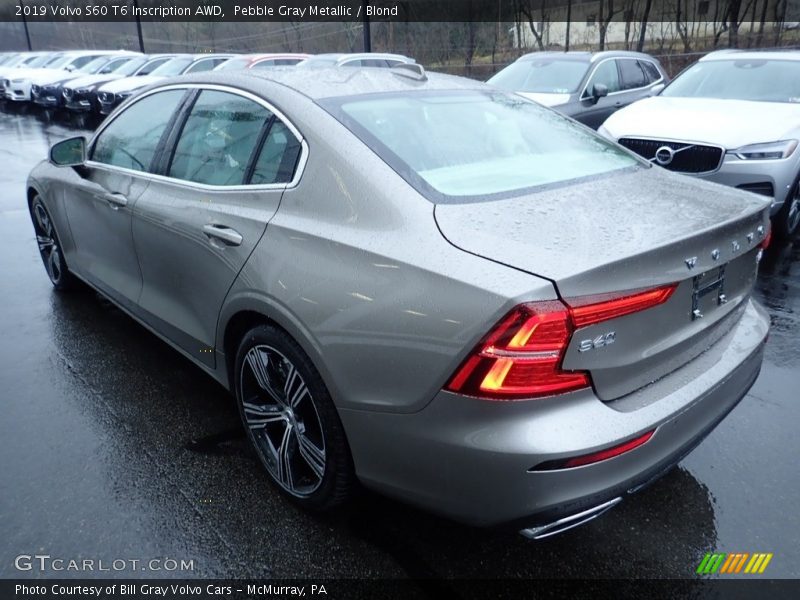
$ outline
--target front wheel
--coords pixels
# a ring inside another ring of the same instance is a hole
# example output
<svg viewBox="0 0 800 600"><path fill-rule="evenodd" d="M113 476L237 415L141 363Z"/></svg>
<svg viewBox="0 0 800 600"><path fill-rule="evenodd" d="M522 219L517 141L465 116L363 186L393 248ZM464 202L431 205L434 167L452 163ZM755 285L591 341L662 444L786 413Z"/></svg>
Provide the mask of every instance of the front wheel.
<svg viewBox="0 0 800 600"><path fill-rule="evenodd" d="M59 240L52 220L41 198L36 195L31 204L31 214L40 255L52 284L58 291L75 288L77 281L67 266Z"/></svg>
<svg viewBox="0 0 800 600"><path fill-rule="evenodd" d="M784 238L789 238L795 234L800 226L800 178L798 178L780 210L775 216L774 222L777 234Z"/></svg>
<svg viewBox="0 0 800 600"><path fill-rule="evenodd" d="M285 332L271 325L261 325L251 330L244 336L237 353L235 391L241 417L251 442L273 482L296 503L309 510L325 511L340 505L352 495L355 484L353 463L340 419L322 379L306 354Z"/></svg>

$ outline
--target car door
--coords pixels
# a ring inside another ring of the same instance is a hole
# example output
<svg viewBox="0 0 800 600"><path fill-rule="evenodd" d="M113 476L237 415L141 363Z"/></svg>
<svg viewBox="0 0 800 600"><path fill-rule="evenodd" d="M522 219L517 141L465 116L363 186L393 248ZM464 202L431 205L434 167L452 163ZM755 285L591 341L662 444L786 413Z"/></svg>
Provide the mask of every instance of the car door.
<svg viewBox="0 0 800 600"><path fill-rule="evenodd" d="M139 306L144 318L186 352L201 362L213 367L217 319L224 299L234 280L265 231L267 224L277 210L283 191L292 180L302 147L300 135L284 122L274 109L254 96L226 88L204 89L193 92L197 95L172 136L161 168L163 176L153 181L136 204L133 221L133 236L144 281Z"/></svg>
<svg viewBox="0 0 800 600"><path fill-rule="evenodd" d="M588 80L580 99L581 110L573 117L592 128L596 129L614 112L621 106L619 95L621 88L620 78L616 59L607 59L600 62L594 69ZM592 97L592 91L595 84L601 84L606 86L608 90L608 95L597 99Z"/></svg>
<svg viewBox="0 0 800 600"><path fill-rule="evenodd" d="M141 275L131 233L133 209L149 183L148 174L159 144L185 93L172 91L156 94L132 105L103 127L95 137L89 149L89 161L80 170L81 177L70 191L65 203L67 217L76 246L76 267L80 275L125 306L132 307L138 299L142 284Z"/></svg>

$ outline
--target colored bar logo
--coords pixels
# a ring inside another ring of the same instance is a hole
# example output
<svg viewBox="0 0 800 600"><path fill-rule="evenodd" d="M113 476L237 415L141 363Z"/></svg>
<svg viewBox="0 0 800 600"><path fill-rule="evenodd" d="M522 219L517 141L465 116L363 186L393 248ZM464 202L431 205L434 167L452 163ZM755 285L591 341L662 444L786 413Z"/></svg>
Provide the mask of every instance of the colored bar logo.
<svg viewBox="0 0 800 600"><path fill-rule="evenodd" d="M722 574L763 574L773 556L773 553L706 553L700 564L697 568L696 573L702 575L719 573Z"/></svg>

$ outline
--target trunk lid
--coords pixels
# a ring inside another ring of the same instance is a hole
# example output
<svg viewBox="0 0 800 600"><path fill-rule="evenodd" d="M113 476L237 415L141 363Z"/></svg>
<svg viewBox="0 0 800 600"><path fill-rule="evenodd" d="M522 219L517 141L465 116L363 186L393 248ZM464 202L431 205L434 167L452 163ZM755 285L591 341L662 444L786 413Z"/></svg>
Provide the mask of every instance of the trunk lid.
<svg viewBox="0 0 800 600"><path fill-rule="evenodd" d="M768 227L769 201L755 195L673 174L659 168L636 169L566 186L560 186L511 199L459 204L436 204L434 214L441 233L454 247L550 280L565 301L617 293L677 283L677 289L665 303L646 310L579 329L573 335L563 363L563 368L589 370L599 398L610 401L633 391L673 371L713 345L736 322L756 278L758 247ZM580 343L613 333L614 343L580 352Z"/></svg>

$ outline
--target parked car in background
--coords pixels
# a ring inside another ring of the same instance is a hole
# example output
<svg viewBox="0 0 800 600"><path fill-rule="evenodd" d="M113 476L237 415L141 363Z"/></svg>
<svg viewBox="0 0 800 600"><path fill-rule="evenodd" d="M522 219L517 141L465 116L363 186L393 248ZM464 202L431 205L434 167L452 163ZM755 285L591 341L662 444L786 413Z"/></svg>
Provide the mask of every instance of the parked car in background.
<svg viewBox="0 0 800 600"><path fill-rule="evenodd" d="M54 79L76 71L98 57L108 54L108 52L93 50L95 51L73 51L65 52L55 59L50 61L40 68L36 69L18 69L14 72L12 80L6 82L6 99L18 102L28 102L32 100L31 94L33 85Z"/></svg>
<svg viewBox="0 0 800 600"><path fill-rule="evenodd" d="M59 291L84 280L234 393L247 436L278 491L308 510L327 510L351 497L358 479L368 487L473 525L511 525L530 537L546 537L592 519L666 472L698 444L743 398L759 374L770 318L751 295L767 234L769 202L764 198L664 171L565 117L519 96L469 79L426 73L418 68L301 70L204 73L156 84L121 106L90 138L63 139L29 175L25 197L46 273Z"/></svg>
<svg viewBox="0 0 800 600"><path fill-rule="evenodd" d="M43 68L48 62L57 60L60 53L46 52L30 52L22 55L3 66L0 66L0 100L6 100L6 87L10 85L11 80L15 79L17 73L22 72L22 70Z"/></svg>
<svg viewBox="0 0 800 600"><path fill-rule="evenodd" d="M144 87L168 77L172 77L184 74L213 70L236 56L232 54L186 54L179 55L169 60L146 76L125 78L102 85L98 90L98 100L99 114L104 115L110 114L115 107Z"/></svg>
<svg viewBox="0 0 800 600"><path fill-rule="evenodd" d="M402 64L408 64L417 62L413 59L402 55L385 53L328 53L315 55L298 64L298 68L307 69L315 69L335 67L366 67L389 68Z"/></svg>
<svg viewBox="0 0 800 600"><path fill-rule="evenodd" d="M71 80L63 85L62 93L64 100L64 108L77 113L90 113L97 107L96 91L99 86L110 81L133 75L137 69L142 68L147 61L146 57L136 52L114 57L96 73Z"/></svg>
<svg viewBox="0 0 800 600"><path fill-rule="evenodd" d="M253 69L269 68L279 66L290 66L295 65L312 56L308 54L272 54L249 54L236 56L216 67L215 70L230 70Z"/></svg>
<svg viewBox="0 0 800 600"><path fill-rule="evenodd" d="M772 217L778 234L791 237L800 227L800 103L800 52L719 51L708 55L684 71L657 97L646 99L615 114L606 121L600 131L605 136L636 152L649 161L670 170L732 186L765 196L772 201Z"/></svg>
<svg viewBox="0 0 800 600"><path fill-rule="evenodd" d="M668 81L668 76L657 59L642 53L622 51L593 52L538 52L525 55L490 78L488 83L502 89L514 92L558 111L596 129L614 112L638 100L657 94Z"/></svg>
<svg viewBox="0 0 800 600"><path fill-rule="evenodd" d="M113 61L121 57L138 56L138 54L125 51L115 51L103 53L75 71L39 78L31 86L31 98L34 104L44 109L55 110L64 107L63 86L69 82L87 76L97 74Z"/></svg>

